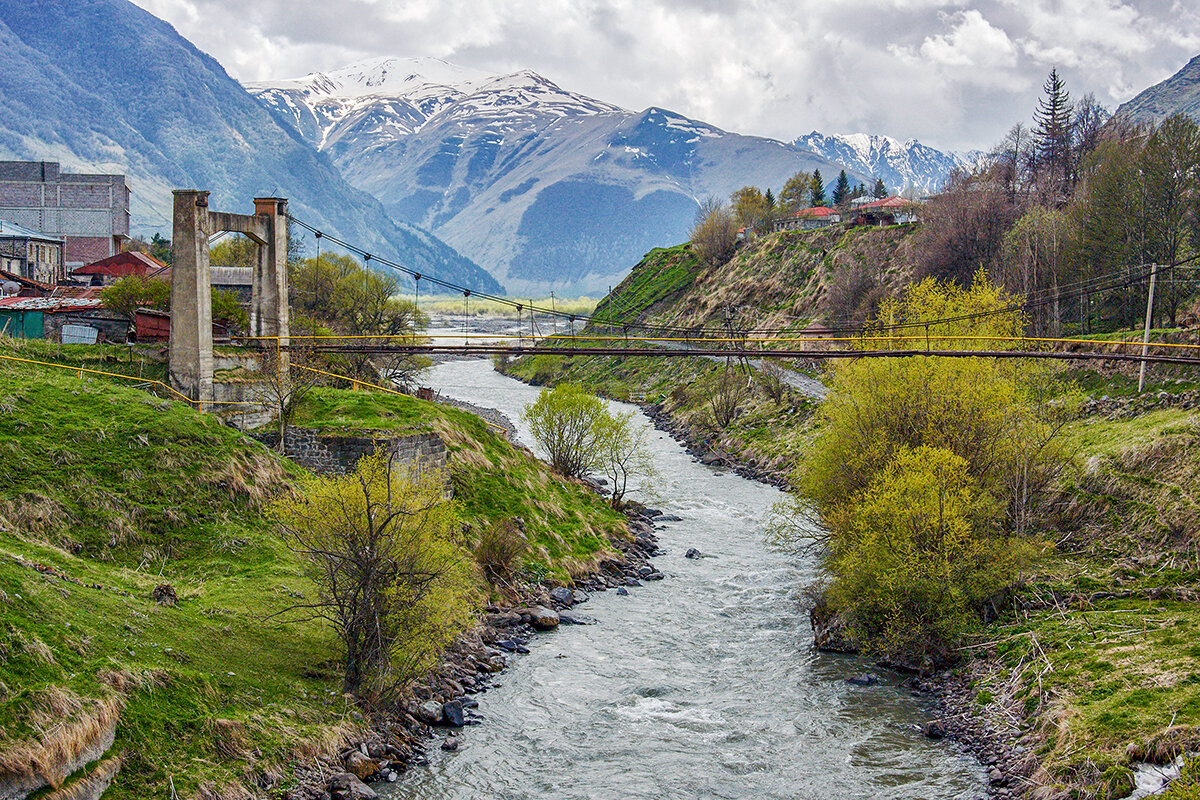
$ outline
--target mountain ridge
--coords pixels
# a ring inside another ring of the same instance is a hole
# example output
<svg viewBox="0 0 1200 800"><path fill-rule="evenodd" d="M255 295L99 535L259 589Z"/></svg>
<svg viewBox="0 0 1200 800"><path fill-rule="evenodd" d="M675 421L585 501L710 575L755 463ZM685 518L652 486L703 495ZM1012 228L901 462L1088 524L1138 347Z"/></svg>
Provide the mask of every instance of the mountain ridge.
<svg viewBox="0 0 1200 800"><path fill-rule="evenodd" d="M329 156L352 184L378 197L395 217L429 228L516 290L600 290L615 282L649 249L684 241L700 202L707 196L725 197L745 184L779 188L792 173L819 169L834 176L843 165L794 143L733 133L657 106L637 112L568 91L530 70L492 76L435 59L379 58L297 78L248 83L245 88ZM874 180L856 164L846 168L855 182Z"/></svg>
<svg viewBox="0 0 1200 800"><path fill-rule="evenodd" d="M889 189L896 193L911 190L924 194L937 192L953 170L968 168L984 155L979 150L960 153L941 151L913 139L903 141L886 135L860 133L848 134L823 134L815 130L794 140L795 144L813 150L856 171L867 173L883 180Z"/></svg>
<svg viewBox="0 0 1200 800"><path fill-rule="evenodd" d="M1114 116L1120 116L1135 122L1157 124L1177 113L1184 113L1200 123L1200 55L1196 55L1172 76L1144 90L1128 101L1119 106Z"/></svg>
<svg viewBox="0 0 1200 800"><path fill-rule="evenodd" d="M173 188L211 189L213 206L247 212L254 196L275 195L287 197L295 214L314 225L382 253L386 251L426 272L494 292L501 287L492 277L427 231L391 220L377 200L346 182L327 155L321 153L291 126L281 124L224 71L220 64L179 35L172 26L124 0L51 0L37 4L0 0L0 42L6 49L6 67L0 71L0 158L19 160L58 160L67 170L124 172L133 188L134 232L169 231Z"/></svg>

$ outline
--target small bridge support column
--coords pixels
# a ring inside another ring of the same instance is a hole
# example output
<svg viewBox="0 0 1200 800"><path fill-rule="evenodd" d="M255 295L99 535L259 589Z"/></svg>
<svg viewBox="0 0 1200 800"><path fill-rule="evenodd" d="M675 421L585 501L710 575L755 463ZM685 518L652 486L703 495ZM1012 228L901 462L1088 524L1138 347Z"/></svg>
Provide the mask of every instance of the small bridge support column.
<svg viewBox="0 0 1200 800"><path fill-rule="evenodd" d="M209 234L208 191L182 190L174 192L171 324L169 344L169 369L171 386L184 395L202 404L214 401L210 270L208 240Z"/></svg>
<svg viewBox="0 0 1200 800"><path fill-rule="evenodd" d="M287 200L280 198L255 198L255 215L243 215L210 211L208 207L209 191L178 190L174 193L171 325L169 367L171 386L200 405L201 410L216 400L214 391L209 238L216 233L226 231L244 234L259 246L253 268L250 336L278 337L282 345L288 345L289 326L287 256L288 251Z"/></svg>

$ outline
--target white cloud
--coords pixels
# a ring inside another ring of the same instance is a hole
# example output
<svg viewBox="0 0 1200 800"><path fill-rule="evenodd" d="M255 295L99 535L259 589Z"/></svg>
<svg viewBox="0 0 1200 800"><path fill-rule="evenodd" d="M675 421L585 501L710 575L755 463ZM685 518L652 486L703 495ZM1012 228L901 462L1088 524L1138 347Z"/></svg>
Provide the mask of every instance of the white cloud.
<svg viewBox="0 0 1200 800"><path fill-rule="evenodd" d="M1013 67L1016 63L1017 49L1004 31L991 25L978 10L973 9L945 18L953 23L953 29L948 33L925 38L919 49L920 54L933 63L951 67L971 67L983 69L1000 69Z"/></svg>
<svg viewBox="0 0 1200 800"><path fill-rule="evenodd" d="M433 56L493 72L533 69L567 88L637 110L655 104L740 132L788 138L816 129L884 133L949 148L987 147L1014 122L1028 119L1050 66L1058 66L1075 97L1091 91L1111 105L1176 71L1200 48L1200 18L1188 0L885 0L867 6L848 0L798 4L793 0L400 0L256 0L135 0L220 60L236 78L252 80L299 75L378 55Z"/></svg>

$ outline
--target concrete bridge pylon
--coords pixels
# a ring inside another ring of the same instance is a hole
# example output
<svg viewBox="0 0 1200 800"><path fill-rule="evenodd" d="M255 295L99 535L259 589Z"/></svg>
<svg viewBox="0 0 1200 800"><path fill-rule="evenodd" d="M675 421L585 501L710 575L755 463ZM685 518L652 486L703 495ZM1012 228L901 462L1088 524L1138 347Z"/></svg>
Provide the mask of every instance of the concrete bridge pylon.
<svg viewBox="0 0 1200 800"><path fill-rule="evenodd" d="M255 215L243 215L209 210L209 191L177 190L174 194L171 323L169 354L170 381L173 388L200 404L201 409L214 402L213 359L209 241L214 234L225 231L244 234L258 245L253 272L250 324L252 336L279 337L279 345L289 345L287 200L271 197L254 198Z"/></svg>

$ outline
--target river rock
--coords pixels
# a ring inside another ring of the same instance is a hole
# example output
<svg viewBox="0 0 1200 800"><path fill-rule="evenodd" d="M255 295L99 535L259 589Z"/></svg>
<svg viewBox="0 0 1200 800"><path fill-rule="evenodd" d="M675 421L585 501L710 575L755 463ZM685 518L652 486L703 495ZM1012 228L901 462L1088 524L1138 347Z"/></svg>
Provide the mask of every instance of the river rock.
<svg viewBox="0 0 1200 800"><path fill-rule="evenodd" d="M570 588L560 586L550 590L549 595L550 600L568 607L575 603L574 594Z"/></svg>
<svg viewBox="0 0 1200 800"><path fill-rule="evenodd" d="M615 593L620 596L628 596L629 592L625 587L618 587L615 589Z"/></svg>
<svg viewBox="0 0 1200 800"><path fill-rule="evenodd" d="M534 628L544 631L553 629L559 625L560 619L556 612L543 606L537 606L530 611L530 621Z"/></svg>
<svg viewBox="0 0 1200 800"><path fill-rule="evenodd" d="M927 738L934 739L941 739L945 737L946 733L945 729L942 723L936 719L925 724L922 728L922 732Z"/></svg>
<svg viewBox="0 0 1200 800"><path fill-rule="evenodd" d="M561 613L559 615L561 624L566 625L594 625L599 623L597 619L584 615L580 615Z"/></svg>
<svg viewBox="0 0 1200 800"><path fill-rule="evenodd" d="M452 752L457 751L459 744L458 739L454 737L448 737L441 743L441 749L445 751Z"/></svg>
<svg viewBox="0 0 1200 800"><path fill-rule="evenodd" d="M463 704L459 701L456 700L445 703L442 707L442 715L444 723L452 727L463 727L465 723L464 719Z"/></svg>
<svg viewBox="0 0 1200 800"><path fill-rule="evenodd" d="M589 600L589 596L584 592L580 590L575 590L573 593L573 600L574 604L581 604L586 602Z"/></svg>
<svg viewBox="0 0 1200 800"><path fill-rule="evenodd" d="M685 553L685 558L690 559L701 559L706 556L700 551L694 548L689 548Z"/></svg>
<svg viewBox="0 0 1200 800"><path fill-rule="evenodd" d="M350 773L339 773L330 778L328 787L332 800L372 800L379 795L354 775Z"/></svg>
<svg viewBox="0 0 1200 800"><path fill-rule="evenodd" d="M846 682L858 686L870 686L878 683L878 679L875 675L868 673L861 674L852 676L846 679Z"/></svg>
<svg viewBox="0 0 1200 800"><path fill-rule="evenodd" d="M430 725L436 725L441 723L442 719L442 705L435 701L431 700L423 703L419 706L417 713L418 718L423 722Z"/></svg>
<svg viewBox="0 0 1200 800"><path fill-rule="evenodd" d="M660 523L663 522L679 522L683 521L682 518L676 515L659 515L655 521Z"/></svg>
<svg viewBox="0 0 1200 800"><path fill-rule="evenodd" d="M493 627L502 628L513 627L520 624L522 620L520 614L510 611L487 615L487 620Z"/></svg>
<svg viewBox="0 0 1200 800"><path fill-rule="evenodd" d="M345 757L344 762L346 770L361 780L365 780L374 776L379 773L379 767L377 763L358 750L354 750Z"/></svg>

